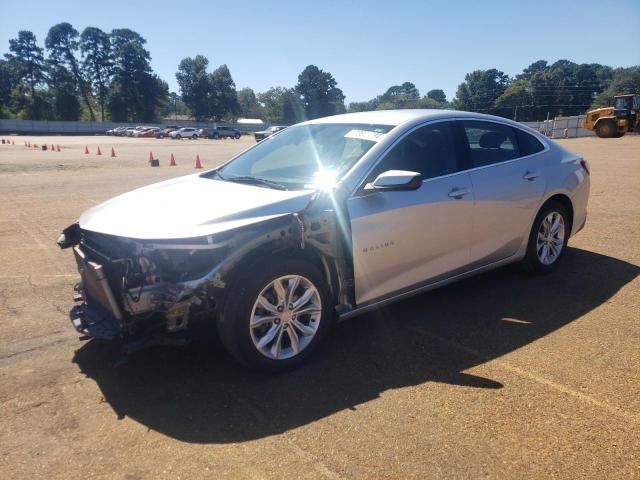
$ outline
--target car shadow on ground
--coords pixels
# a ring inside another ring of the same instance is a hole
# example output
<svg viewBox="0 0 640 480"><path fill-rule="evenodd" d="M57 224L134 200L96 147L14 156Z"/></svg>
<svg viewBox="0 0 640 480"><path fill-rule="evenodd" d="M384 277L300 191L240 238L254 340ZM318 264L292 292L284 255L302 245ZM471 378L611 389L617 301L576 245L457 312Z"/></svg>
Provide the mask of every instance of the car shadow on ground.
<svg viewBox="0 0 640 480"><path fill-rule="evenodd" d="M439 382L483 389L496 389L504 386L494 380L463 373L468 369L522 347L572 322L605 302L640 273L640 267L617 259L571 247L558 271L546 277L531 277L509 268L487 273L339 324L326 346L308 364L293 372L275 376L252 373L239 366L225 354L205 346L157 347L139 353L123 366L113 367L117 356L115 346L95 341L85 343L73 358L83 373L95 380L118 417L127 416L154 430L183 441L202 443L224 443L250 440L280 433L309 423L345 409L352 409L377 397L387 390L431 382Z"/></svg>

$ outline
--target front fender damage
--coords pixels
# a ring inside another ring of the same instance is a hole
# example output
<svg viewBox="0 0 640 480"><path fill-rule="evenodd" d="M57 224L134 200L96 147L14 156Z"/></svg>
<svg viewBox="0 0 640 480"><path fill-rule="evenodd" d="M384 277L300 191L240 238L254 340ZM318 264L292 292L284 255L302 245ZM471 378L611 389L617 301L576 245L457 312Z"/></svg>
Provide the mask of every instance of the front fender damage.
<svg viewBox="0 0 640 480"><path fill-rule="evenodd" d="M97 240L96 235L78 228L65 230L67 241L64 248L73 246L82 280L76 288L79 305L72 310L72 322L77 330L89 337L121 338L127 352L155 343L182 342L194 336L213 333L215 329L214 319L228 292L226 288L231 275L246 265L246 259L253 255L274 255L282 252L295 253L308 258L322 267L333 296L337 311L341 313L353 308L353 275L350 258L349 233L340 228L335 209L323 207L323 202L314 201L305 210L194 242L190 239L156 242L103 237ZM115 299L116 306L103 300L110 295ZM104 277L103 281L96 280L96 268ZM111 241L117 245L106 245Z"/></svg>

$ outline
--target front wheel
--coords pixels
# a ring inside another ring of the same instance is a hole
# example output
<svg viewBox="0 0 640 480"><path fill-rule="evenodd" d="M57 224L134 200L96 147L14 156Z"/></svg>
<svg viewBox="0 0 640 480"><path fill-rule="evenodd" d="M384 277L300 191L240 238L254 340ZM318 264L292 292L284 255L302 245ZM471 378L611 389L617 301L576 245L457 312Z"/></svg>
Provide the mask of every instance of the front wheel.
<svg viewBox="0 0 640 480"><path fill-rule="evenodd" d="M230 293L218 322L218 328L223 344L238 361L253 369L274 372L291 370L304 362L322 342L328 333L334 321L333 305L327 284L323 276L314 265L302 259L278 257L269 262L259 262L244 266L226 288Z"/></svg>
<svg viewBox="0 0 640 480"><path fill-rule="evenodd" d="M540 211L536 217L529 238L526 256L523 261L525 268L532 273L541 274L548 274L557 267L565 251L570 232L569 216L566 209L560 202L549 202Z"/></svg>
<svg viewBox="0 0 640 480"><path fill-rule="evenodd" d="M598 137L603 138L610 138L614 137L617 132L616 123L610 120L606 120L598 123L596 129L596 133Z"/></svg>
<svg viewBox="0 0 640 480"><path fill-rule="evenodd" d="M240 134L237 134L233 137L237 140L240 139Z"/></svg>
<svg viewBox="0 0 640 480"><path fill-rule="evenodd" d="M175 136L176 137L174 138L179 140L183 137L179 134Z"/></svg>

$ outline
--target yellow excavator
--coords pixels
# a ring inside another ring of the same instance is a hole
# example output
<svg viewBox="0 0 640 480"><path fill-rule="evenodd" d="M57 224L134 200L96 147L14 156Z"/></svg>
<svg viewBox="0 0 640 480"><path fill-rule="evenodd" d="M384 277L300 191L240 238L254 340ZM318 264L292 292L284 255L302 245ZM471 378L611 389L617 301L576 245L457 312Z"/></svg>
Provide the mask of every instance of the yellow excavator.
<svg viewBox="0 0 640 480"><path fill-rule="evenodd" d="M586 117L583 123L583 127L590 130L594 130L599 138L607 138L622 137L625 133L634 132L640 134L640 94L625 94L614 97L614 106L595 109L587 112Z"/></svg>

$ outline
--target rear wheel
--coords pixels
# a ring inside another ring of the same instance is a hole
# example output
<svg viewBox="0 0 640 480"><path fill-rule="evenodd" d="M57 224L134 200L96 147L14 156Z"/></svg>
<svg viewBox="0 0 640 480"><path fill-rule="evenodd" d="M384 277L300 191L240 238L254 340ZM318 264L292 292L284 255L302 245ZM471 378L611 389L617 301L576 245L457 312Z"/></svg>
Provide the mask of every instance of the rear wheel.
<svg viewBox="0 0 640 480"><path fill-rule="evenodd" d="M198 139L198 135L195 134L190 138L194 139Z"/></svg>
<svg viewBox="0 0 640 480"><path fill-rule="evenodd" d="M565 251L570 232L569 216L567 210L561 203L553 201L545 204L536 217L529 237L526 256L523 261L525 268L532 273L541 274L548 274L557 267Z"/></svg>
<svg viewBox="0 0 640 480"><path fill-rule="evenodd" d="M176 139L180 139L183 137L179 134L175 136Z"/></svg>
<svg viewBox="0 0 640 480"><path fill-rule="evenodd" d="M227 287L232 297L227 299L218 323L218 330L223 344L238 361L253 369L275 372L291 370L304 362L322 342L330 330L334 320L331 297L324 277L312 264L302 259L278 257L269 262L257 262L242 269Z"/></svg>
<svg viewBox="0 0 640 480"><path fill-rule="evenodd" d="M234 137L236 140L239 139L240 139L240 134L236 134Z"/></svg>
<svg viewBox="0 0 640 480"><path fill-rule="evenodd" d="M617 132L616 124L611 120L605 120L597 124L596 129L596 133L598 137L603 138L610 138L614 137Z"/></svg>

